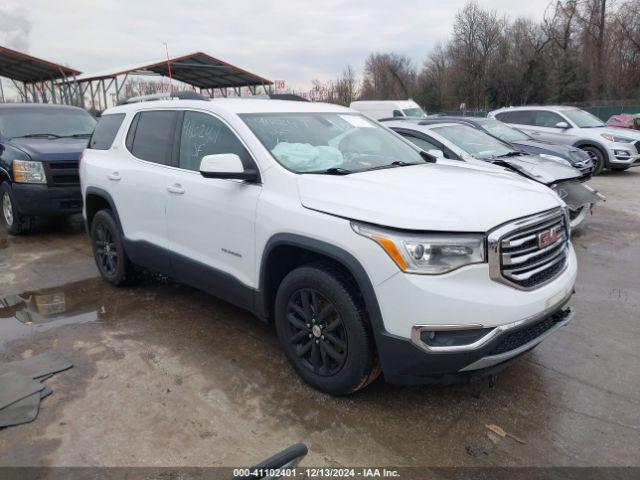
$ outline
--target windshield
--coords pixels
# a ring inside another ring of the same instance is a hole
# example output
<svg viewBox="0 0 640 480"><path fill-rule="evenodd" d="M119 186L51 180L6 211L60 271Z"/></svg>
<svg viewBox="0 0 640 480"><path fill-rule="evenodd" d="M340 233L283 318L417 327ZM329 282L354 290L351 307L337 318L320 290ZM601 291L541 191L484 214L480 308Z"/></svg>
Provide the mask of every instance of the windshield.
<svg viewBox="0 0 640 480"><path fill-rule="evenodd" d="M89 137L96 125L96 120L84 110L77 109L48 107L38 108L30 108L21 107L0 109L0 132L4 137L15 138L29 136L45 136L49 135L57 137L84 136Z"/></svg>
<svg viewBox="0 0 640 480"><path fill-rule="evenodd" d="M603 122L597 117L583 110L577 109L573 109L569 110L563 110L562 114L569 118L577 127L582 128L586 128L601 127L605 126L604 122Z"/></svg>
<svg viewBox="0 0 640 480"><path fill-rule="evenodd" d="M483 160L513 154L518 152L495 138L481 131L465 125L453 125L433 128L432 130L453 143L467 153L476 158Z"/></svg>
<svg viewBox="0 0 640 480"><path fill-rule="evenodd" d="M426 113L420 108L418 107L414 108L403 109L402 111L406 117L414 117L421 118L426 117Z"/></svg>
<svg viewBox="0 0 640 480"><path fill-rule="evenodd" d="M361 171L407 163L414 164L425 162L419 152L387 130L359 114L341 113L260 113L239 115L278 162L288 169L297 173L322 172L332 169L340 169L344 173Z"/></svg>
<svg viewBox="0 0 640 480"><path fill-rule="evenodd" d="M480 122L481 127L490 134L506 142L514 142L530 140L530 137L521 131L502 122L497 120L488 120Z"/></svg>

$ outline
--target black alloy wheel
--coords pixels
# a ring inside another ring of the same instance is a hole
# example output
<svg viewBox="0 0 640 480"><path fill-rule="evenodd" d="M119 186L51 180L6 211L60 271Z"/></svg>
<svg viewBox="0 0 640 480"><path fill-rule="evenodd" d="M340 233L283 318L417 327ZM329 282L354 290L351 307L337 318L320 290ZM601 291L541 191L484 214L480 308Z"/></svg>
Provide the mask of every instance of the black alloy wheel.
<svg viewBox="0 0 640 480"><path fill-rule="evenodd" d="M292 293L286 308L287 322L287 334L303 366L318 375L323 376L333 376L341 370L345 363L347 356L347 335L342 319L337 310L335 305L318 291L311 288L303 288Z"/></svg>
<svg viewBox="0 0 640 480"><path fill-rule="evenodd" d="M133 265L126 254L121 233L110 210L99 210L92 219L90 233L95 261L103 279L112 284L117 286L127 284L133 279L134 275Z"/></svg>
<svg viewBox="0 0 640 480"><path fill-rule="evenodd" d="M104 272L108 276L114 276L118 269L118 254L113 234L107 226L103 223L99 223L95 229L95 237L94 241L96 248L96 256L100 270Z"/></svg>

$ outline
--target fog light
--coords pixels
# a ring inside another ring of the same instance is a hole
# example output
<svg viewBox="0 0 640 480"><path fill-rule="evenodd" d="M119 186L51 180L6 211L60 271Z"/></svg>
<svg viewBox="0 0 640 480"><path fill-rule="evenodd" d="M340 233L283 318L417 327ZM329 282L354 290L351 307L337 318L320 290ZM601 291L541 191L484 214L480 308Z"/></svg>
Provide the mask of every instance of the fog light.
<svg viewBox="0 0 640 480"><path fill-rule="evenodd" d="M442 330L434 331L423 330L421 333L421 341L427 345L433 347L458 346L467 345L471 344L483 337L493 329L491 328L477 328L473 329Z"/></svg>
<svg viewBox="0 0 640 480"><path fill-rule="evenodd" d="M614 153L616 157L622 157L629 158L631 155L629 151L621 150L614 150Z"/></svg>

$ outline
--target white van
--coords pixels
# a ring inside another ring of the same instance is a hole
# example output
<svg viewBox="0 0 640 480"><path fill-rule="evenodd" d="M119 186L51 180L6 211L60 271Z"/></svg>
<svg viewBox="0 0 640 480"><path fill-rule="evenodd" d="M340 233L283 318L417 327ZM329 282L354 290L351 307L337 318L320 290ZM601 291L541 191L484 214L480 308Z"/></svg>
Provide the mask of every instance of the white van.
<svg viewBox="0 0 640 480"><path fill-rule="evenodd" d="M428 116L417 103L411 100L390 100L388 101L355 101L350 104L350 108L358 111L374 119L379 120L384 118L397 117L403 117L420 118Z"/></svg>

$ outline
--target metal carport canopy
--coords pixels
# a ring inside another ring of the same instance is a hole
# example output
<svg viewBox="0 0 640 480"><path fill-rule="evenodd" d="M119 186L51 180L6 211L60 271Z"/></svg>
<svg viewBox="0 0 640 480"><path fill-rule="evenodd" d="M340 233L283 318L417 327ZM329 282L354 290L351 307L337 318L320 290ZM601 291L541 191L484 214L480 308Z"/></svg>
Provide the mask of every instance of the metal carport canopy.
<svg viewBox="0 0 640 480"><path fill-rule="evenodd" d="M133 74L132 75L150 72L169 77L169 66L171 67L171 78L202 89L224 88L265 85L270 85L274 83L267 79L220 60L202 52L198 52L144 65L130 66L107 73L87 74L77 76L74 80L78 82L88 82L113 78L123 75Z"/></svg>
<svg viewBox="0 0 640 480"><path fill-rule="evenodd" d="M45 82L50 80L72 76L80 74L79 71L20 52L10 49L6 47L0 46L0 77L4 77L12 80L26 83Z"/></svg>

